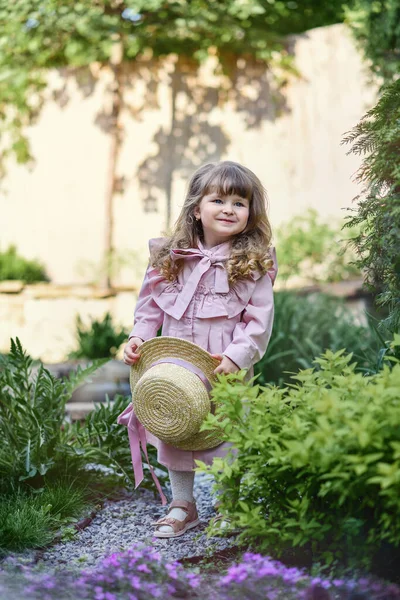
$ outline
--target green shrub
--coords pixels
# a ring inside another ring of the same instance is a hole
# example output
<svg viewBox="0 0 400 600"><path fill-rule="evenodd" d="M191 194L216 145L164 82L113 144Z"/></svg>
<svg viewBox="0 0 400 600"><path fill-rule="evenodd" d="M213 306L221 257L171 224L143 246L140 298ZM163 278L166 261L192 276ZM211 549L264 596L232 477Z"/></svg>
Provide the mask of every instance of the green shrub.
<svg viewBox="0 0 400 600"><path fill-rule="evenodd" d="M117 394L111 403L108 399L106 403L96 405L94 410L87 415L84 422L77 421L71 424L66 424L62 435L66 443L73 446L86 463L100 464L111 469L108 479L115 478L115 485L124 485L130 488L134 488L134 478L131 455L127 432L127 427L117 424L117 417L130 403L132 399ZM144 455L143 464L145 476L142 486L149 489L156 490L148 468ZM161 483L165 483L168 477L167 469L157 464L157 474ZM149 459L153 466L156 464L156 449L148 444L148 451ZM123 482L119 479L123 475Z"/></svg>
<svg viewBox="0 0 400 600"><path fill-rule="evenodd" d="M0 438L0 490L8 489L16 482L26 481L30 484L40 485L45 475L58 471L67 458L73 461L79 458L73 449L62 443L61 438L66 404L75 389L105 361L98 361L83 370L79 368L68 379L60 380L53 376L40 364L36 374L33 373L32 360L23 349L17 337L16 341L11 340L11 350L9 355L0 357L0 430L2 434Z"/></svg>
<svg viewBox="0 0 400 600"><path fill-rule="evenodd" d="M18 338L11 341L10 355L0 357L0 483L0 552L42 546L51 540L57 528L79 516L93 501L122 486L133 487L134 482L127 430L116 422L117 417L131 400L117 395L113 401L97 407L86 418L84 423L68 423L65 419L65 405L74 390L105 361L100 359L84 370L79 368L65 380L60 380L51 375L40 363L37 372L33 372L33 360L25 353ZM146 475L143 486L155 489L149 472L144 465ZM165 469L156 469L161 482L165 482L167 474ZM154 464L156 450L148 446L150 459Z"/></svg>
<svg viewBox="0 0 400 600"><path fill-rule="evenodd" d="M28 260L17 254L16 246L11 245L5 252L0 251L0 281L9 280L20 280L28 283L32 283L40 281L50 281L45 271L45 267L39 262L35 260Z"/></svg>
<svg viewBox="0 0 400 600"><path fill-rule="evenodd" d="M243 374L221 378L213 393L219 406L215 414L208 417L206 427L217 427L238 452L228 460L216 459L211 467L201 464L202 469L214 474L221 497L221 512L232 519L232 524L243 529L239 539L257 542L257 547L280 553L285 547L311 547L314 558L321 556L328 562L334 556L345 561L358 560L366 562L383 542L398 546L400 542L400 362L393 358L393 369L386 366L375 375L367 376L357 373L351 355L345 355L343 350L336 353L328 351L315 361L321 369L300 370L288 388L265 387L261 389L243 381ZM400 345L400 335L393 344Z"/></svg>
<svg viewBox="0 0 400 600"><path fill-rule="evenodd" d="M92 359L114 357L116 354L120 345L127 340L128 332L122 328L116 330L112 322L112 316L107 312L102 320L92 320L90 328L85 328L79 315L76 320L78 349L70 354L70 358L87 358Z"/></svg>
<svg viewBox="0 0 400 600"><path fill-rule="evenodd" d="M352 242L358 258L357 264L364 272L367 286L378 293L377 304L388 309L389 313L383 325L395 333L400 330L400 177L399 158L400 136L400 78L385 88L378 102L343 139L343 143L351 144L350 154L365 155L356 176L357 182L363 185L362 193L354 199L358 201L356 209L351 209L346 225L351 228L358 227L359 233ZM392 13L399 15L398 1L389 3ZM397 62L397 74L400 63L398 50L393 56ZM379 48L381 59L386 63L386 57ZM375 22L374 10L370 16L371 24ZM399 40L400 30L397 23L397 37Z"/></svg>
<svg viewBox="0 0 400 600"><path fill-rule="evenodd" d="M59 480L62 475L67 483L79 477L84 481L91 479L87 473L87 464L110 468L109 472L99 470L96 475L97 480L109 488L121 484L133 487L133 472L127 430L116 422L118 416L130 402L130 398L117 395L113 400L97 406L87 416L84 422L69 423L65 419L65 405L74 390L105 361L99 359L86 369L79 368L66 379L62 380L55 378L40 364L37 374L33 373L31 357L27 356L18 340L11 340L11 354L0 358L0 429L2 433L0 440L0 493L9 493L20 486L49 488L49 480ZM145 486L154 489L151 478L145 466ZM150 459L154 465L156 451L149 444L148 451ZM158 472L161 482L165 480L167 470L160 468Z"/></svg>
<svg viewBox="0 0 400 600"><path fill-rule="evenodd" d="M285 292L281 291L274 294L275 312L273 329L270 342L263 358L255 367L255 373L260 375L258 383L262 385L269 383L281 384L290 381L290 373L296 373L299 368L312 368L314 357L319 355L329 348L334 351L344 348L352 352L357 363L357 370L369 373L378 371L382 363L383 353L379 350L385 345L382 337L376 330L372 316L368 320L368 326L359 325L350 311L340 299L324 294L317 294L302 296L293 292Z"/></svg>
<svg viewBox="0 0 400 600"><path fill-rule="evenodd" d="M317 283L332 282L359 276L361 272L352 263L357 256L345 244L351 234L349 230L342 231L339 223L333 225L322 221L316 210L309 208L304 214L295 216L291 221L280 226L277 230L277 252L279 264L279 279L287 280L294 276L299 276L312 282Z"/></svg>

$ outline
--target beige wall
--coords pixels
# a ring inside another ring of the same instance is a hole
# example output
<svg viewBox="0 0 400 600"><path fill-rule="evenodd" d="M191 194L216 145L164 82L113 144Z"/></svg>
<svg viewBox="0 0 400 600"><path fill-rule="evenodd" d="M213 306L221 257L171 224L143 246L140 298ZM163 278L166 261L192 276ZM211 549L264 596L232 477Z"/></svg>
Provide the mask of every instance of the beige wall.
<svg viewBox="0 0 400 600"><path fill-rule="evenodd" d="M39 358L47 363L56 363L65 360L70 352L77 349L76 328L76 315L80 315L85 326L89 327L91 320L101 320L106 312L110 312L117 327L123 326L129 331L132 325L134 307L136 296L133 290L108 293L85 286L57 286L50 284L21 285L17 286L2 282L0 286L0 352L8 352L10 348L10 338L19 338L25 350L34 358Z"/></svg>
<svg viewBox="0 0 400 600"><path fill-rule="evenodd" d="M269 192L271 222L275 226L309 206L317 208L323 216L341 216L359 190L350 179L360 162L356 157L346 156L346 148L339 146L343 133L351 128L374 102L376 90L368 84L368 75L348 33L342 24L314 30L292 39L296 65L300 73L278 95L271 86L271 76L265 69L240 62L231 79L214 75L212 58L196 72L194 67L177 64L174 56L160 64L142 62L129 72L129 83L125 95L126 108L122 117L124 141L117 171L124 181L124 191L115 197L114 232L118 254L128 262L114 282L129 286L139 279L147 258L147 239L160 234L165 224L166 190L171 189L173 217L178 216L188 176L197 166L208 160L231 159L244 163L258 174ZM51 72L47 100L39 120L29 131L36 163L32 170L12 164L0 191L1 249L14 242L23 256L42 259L54 283L75 283L92 281L101 264L105 219L105 189L110 142L104 123L104 113L107 109L109 73L94 65L77 77L62 71Z"/></svg>

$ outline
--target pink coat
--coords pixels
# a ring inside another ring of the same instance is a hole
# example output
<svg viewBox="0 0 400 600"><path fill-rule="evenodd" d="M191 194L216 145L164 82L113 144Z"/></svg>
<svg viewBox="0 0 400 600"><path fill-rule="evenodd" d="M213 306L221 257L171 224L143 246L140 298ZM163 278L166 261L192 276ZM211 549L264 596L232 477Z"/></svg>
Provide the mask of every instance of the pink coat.
<svg viewBox="0 0 400 600"><path fill-rule="evenodd" d="M229 256L231 246L229 241L206 250L200 241L197 248L171 250L171 258L184 258L184 266L176 282L170 283L152 266L147 269L137 302L134 317L134 326L128 337L136 336L145 341L156 336L158 330L162 326L162 335L177 337L191 341L213 354L223 354L229 358L241 369L249 369L252 373L252 367L265 353L271 333L274 313L272 288L277 274L275 250L271 250L274 266L264 275L254 271L249 278L239 280L230 287L224 263ZM207 451L183 451L167 445L145 430L135 417L130 404L117 421L128 426L137 486L142 478L139 441L152 443L158 450L158 461L170 469L188 471L196 467L194 460L198 459L210 465L215 456L225 456L229 445L224 444ZM150 253L162 242L163 238L150 239Z"/></svg>

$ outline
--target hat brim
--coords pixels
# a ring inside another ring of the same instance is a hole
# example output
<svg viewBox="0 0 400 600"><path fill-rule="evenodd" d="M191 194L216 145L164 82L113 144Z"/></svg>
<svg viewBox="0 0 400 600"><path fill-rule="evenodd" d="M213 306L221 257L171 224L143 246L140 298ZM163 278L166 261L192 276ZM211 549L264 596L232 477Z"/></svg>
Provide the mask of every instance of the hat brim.
<svg viewBox="0 0 400 600"><path fill-rule="evenodd" d="M138 349L141 358L131 367L130 378L130 383L133 396L134 390L137 383L143 374L156 362L166 358L179 358L191 363L202 371L212 385L216 382L216 377L214 373L215 368L220 364L218 359L213 358L207 351L190 341L168 336L160 336L149 340L143 343ZM218 432L198 432L190 438L179 442L174 442L173 447L191 451L211 449L223 443L218 434Z"/></svg>

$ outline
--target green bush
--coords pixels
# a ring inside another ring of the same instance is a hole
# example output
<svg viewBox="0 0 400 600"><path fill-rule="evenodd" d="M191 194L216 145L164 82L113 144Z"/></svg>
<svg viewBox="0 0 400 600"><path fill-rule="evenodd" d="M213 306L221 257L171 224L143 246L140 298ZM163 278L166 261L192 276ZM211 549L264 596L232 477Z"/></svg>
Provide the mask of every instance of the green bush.
<svg viewBox="0 0 400 600"><path fill-rule="evenodd" d="M79 477L89 464L110 468L110 473L99 471L97 477L99 481L107 478L109 488L121 483L121 475L123 485L133 486L133 471L126 427L116 423L117 417L129 404L131 398L118 395L113 400L97 406L87 416L84 422L69 423L65 418L65 405L75 389L106 360L98 360L85 369L79 368L66 379L57 379L40 364L37 372L33 373L32 358L26 355L18 339L11 341L11 351L9 355L0 358L0 429L2 433L0 440L0 493L12 492L20 486L33 487L47 486L51 478L59 480L61 472L68 482L72 477ZM155 463L155 449L149 445L148 451L151 462ZM165 478L166 469L158 469L162 482ZM150 476L145 479L144 485L153 486Z"/></svg>
<svg viewBox="0 0 400 600"><path fill-rule="evenodd" d="M291 221L282 225L277 230L277 252L279 263L279 279L287 280L294 276L299 276L312 282L317 283L333 282L360 276L360 270L352 264L356 257L355 253L348 248L347 242L352 234L349 230L342 231L339 223L333 225L322 221L316 210L309 208L304 214L295 216Z"/></svg>
<svg viewBox="0 0 400 600"><path fill-rule="evenodd" d="M225 440L232 443L238 454L229 460L216 459L210 468L200 463L201 469L213 473L221 499L221 512L232 519L232 525L242 528L240 539L256 543L257 547L278 553L288 547L311 547L314 559L320 556L329 562L334 556L345 561L370 559L376 549L384 542L398 547L400 543L400 362L393 358L393 369L386 366L375 375L367 376L357 373L351 355L345 355L343 350L336 353L328 351L315 361L321 369L300 370L288 388L265 387L261 389L243 381L243 374L221 378L213 393L218 406L215 414L208 417L206 427L220 429ZM400 345L398 334L393 344Z"/></svg>
<svg viewBox="0 0 400 600"><path fill-rule="evenodd" d="M388 309L389 313L383 325L395 333L400 330L400 175L399 158L400 136L400 78L385 88L378 102L343 139L343 143L351 144L350 154L365 155L356 176L357 182L363 185L362 193L354 199L358 201L356 209L351 209L346 225L351 228L358 227L359 233L352 242L358 258L357 264L364 272L367 286L378 293L377 304ZM398 1L389 3L393 16L396 10L399 16ZM397 74L400 63L398 51L392 55L397 61ZM379 46L379 54L386 63L386 58ZM397 36L399 39L400 29L397 23ZM370 14L371 24L375 21Z"/></svg>
<svg viewBox="0 0 400 600"><path fill-rule="evenodd" d="M44 476L58 471L67 458L73 461L79 458L72 447L62 443L62 429L65 412L65 404L70 398L74 389L83 383L85 379L97 369L105 361L98 361L83 370L79 368L68 379L60 380L53 376L40 364L36 374L33 373L33 362L23 349L18 339L11 341L11 350L9 355L0 357L0 430L2 434L0 438L0 490L9 489L15 484L23 481L39 485L43 482Z"/></svg>
<svg viewBox="0 0 400 600"><path fill-rule="evenodd" d="M120 345L127 340L128 332L122 328L116 330L112 322L112 316L107 312L102 320L92 320L90 328L85 328L79 315L76 320L78 346L78 350L74 351L70 354L70 358L86 358L93 359L114 357L116 354Z"/></svg>
<svg viewBox="0 0 400 600"><path fill-rule="evenodd" d="M9 280L20 280L28 283L32 283L42 281L50 281L45 271L45 267L39 262L35 260L28 260L17 254L16 247L11 245L5 252L0 251L0 281Z"/></svg>
<svg viewBox="0 0 400 600"><path fill-rule="evenodd" d="M111 403L108 399L106 403L96 405L94 410L87 415L84 422L77 421L71 424L65 424L63 435L65 442L73 446L85 462L97 464L107 467L111 470L108 479L114 478L116 486L123 484L127 487L133 489L134 485L134 478L131 455L127 432L127 427L117 424L117 417L131 402L132 398L116 395ZM149 489L156 490L148 469L145 457L143 456L143 464L145 476L142 486ZM167 469L158 464L157 474L161 483L165 483L168 477ZM156 450L153 446L148 445L149 460L154 467L156 463Z"/></svg>
<svg viewBox="0 0 400 600"><path fill-rule="evenodd" d="M368 326L359 325L350 311L340 299L321 293L306 296L302 296L293 292L280 291L274 294L275 314L272 335L266 353L260 362L255 365L255 374L259 374L258 384L274 383L280 385L290 380L290 373L296 373L299 368L312 368L314 357L319 355L329 348L334 351L344 348L352 352L357 363L357 370L369 373L379 371L384 353L379 351L386 343L377 331L371 316L368 320Z"/></svg>
<svg viewBox="0 0 400 600"><path fill-rule="evenodd" d="M52 539L57 528L77 517L96 499L102 498L119 487L134 487L134 480L127 430L116 422L117 417L131 400L117 395L113 401L96 407L86 418L85 423L65 421L65 405L74 390L105 361L98 360L84 370L80 368L67 379L59 380L51 374L40 364L35 373L32 358L26 355L18 339L11 341L10 355L0 356L0 490L0 553L45 545ZM145 473L144 487L155 489L150 474L144 465ZM161 482L165 482L167 474L165 469L157 469ZM156 450L149 446L150 459L154 464Z"/></svg>

